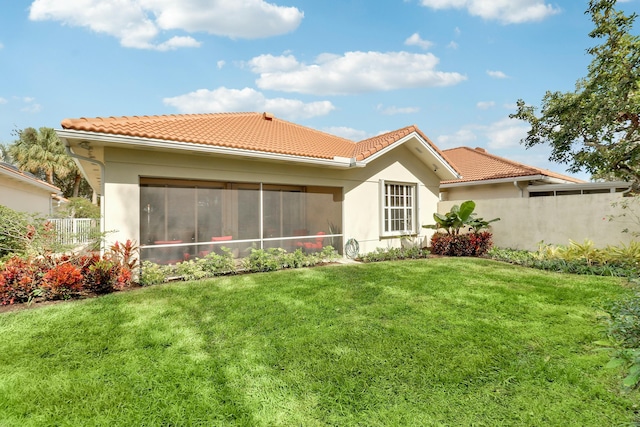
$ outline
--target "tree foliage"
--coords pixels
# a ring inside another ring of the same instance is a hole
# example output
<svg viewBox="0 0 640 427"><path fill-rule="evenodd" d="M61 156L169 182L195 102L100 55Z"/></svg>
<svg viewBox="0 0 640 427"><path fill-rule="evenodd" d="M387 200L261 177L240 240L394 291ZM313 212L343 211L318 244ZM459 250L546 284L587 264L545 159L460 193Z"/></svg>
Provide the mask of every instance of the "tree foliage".
<svg viewBox="0 0 640 427"><path fill-rule="evenodd" d="M32 173L39 178L61 189L65 197L90 197L92 193L90 186L82 177L78 168L72 158L67 154L63 145L53 128L42 127L37 129L29 127L22 130L15 130L16 140L6 148L7 157L20 169Z"/></svg>
<svg viewBox="0 0 640 427"><path fill-rule="evenodd" d="M531 128L523 142L527 148L540 144L549 143L552 149L550 160L568 164L571 172L586 171L597 177L606 177L633 182L636 190L640 188L640 37L631 33L637 13L627 14L615 8L616 0L590 0L586 13L590 15L595 27L589 34L591 38L602 40L601 44L586 50L593 57L586 77L577 81L575 92L547 92L543 98L540 116L536 115L536 109L519 99L517 110L511 117L529 122Z"/></svg>
<svg viewBox="0 0 640 427"><path fill-rule="evenodd" d="M89 218L100 219L100 207L91 203L91 201L86 198L80 197L70 197L68 203L58 210L57 215L62 218Z"/></svg>
<svg viewBox="0 0 640 427"><path fill-rule="evenodd" d="M44 172L47 183L54 185L54 176L65 177L71 173L75 166L72 159L66 154L63 146L54 130L50 128L42 127L39 130L29 127L22 130L14 131L18 138L13 144L9 146L9 152L13 160L20 169L34 173Z"/></svg>

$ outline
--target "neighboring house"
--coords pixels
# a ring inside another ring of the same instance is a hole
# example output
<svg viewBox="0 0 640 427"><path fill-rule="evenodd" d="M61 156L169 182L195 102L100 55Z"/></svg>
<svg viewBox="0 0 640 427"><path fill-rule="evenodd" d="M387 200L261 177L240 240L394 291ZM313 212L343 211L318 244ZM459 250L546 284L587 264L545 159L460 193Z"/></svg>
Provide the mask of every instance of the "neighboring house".
<svg viewBox="0 0 640 427"><path fill-rule="evenodd" d="M542 242L566 245L571 240L582 242L585 238L593 240L598 246L631 242L633 235L621 231L626 228L632 229L637 225L622 216L625 212L620 205L621 198L632 186L625 182L587 182L546 170L526 165L487 153L485 149L462 147L442 151L460 172L463 178L441 181L441 202L437 205L440 214L448 212L451 207L465 200L475 200L477 205L476 211L479 216L489 219L498 217L502 219L492 224L495 246L534 250ZM612 222L608 218L618 218Z"/></svg>
<svg viewBox="0 0 640 427"><path fill-rule="evenodd" d="M103 227L110 241L132 239L141 244L141 258L162 262L173 262L228 247L238 256L246 255L251 247L315 250L331 245L341 252L348 239L356 239L362 252L399 244L402 236L411 235L424 239L427 230L421 228L437 209L440 182L458 178L459 174L442 153L417 127L411 126L359 142L355 142L279 119L268 113L222 113L207 114L79 119L65 119L57 133L72 154L90 184L103 200Z"/></svg>
<svg viewBox="0 0 640 427"><path fill-rule="evenodd" d="M33 213L48 217L52 215L56 207L65 200L62 196L61 191L59 188L37 178L33 175L29 173L20 171L17 167L6 163L0 162L0 204L16 211Z"/></svg>
<svg viewBox="0 0 640 427"><path fill-rule="evenodd" d="M529 189L535 186L549 184L569 184L584 183L584 181L547 170L526 165L488 153L484 148L459 147L443 151L451 162L455 165L463 177L459 179L441 181L441 200L470 200L519 197L529 197Z"/></svg>

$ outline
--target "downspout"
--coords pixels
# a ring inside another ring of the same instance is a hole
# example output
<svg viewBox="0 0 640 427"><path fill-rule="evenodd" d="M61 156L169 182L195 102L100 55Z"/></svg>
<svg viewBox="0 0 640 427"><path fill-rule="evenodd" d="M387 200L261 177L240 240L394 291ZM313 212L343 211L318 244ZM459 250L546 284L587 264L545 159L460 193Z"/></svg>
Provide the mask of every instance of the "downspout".
<svg viewBox="0 0 640 427"><path fill-rule="evenodd" d="M519 190L520 194L520 198L523 198L524 196L524 189L522 188L518 185L518 181L513 181L514 186Z"/></svg>
<svg viewBox="0 0 640 427"><path fill-rule="evenodd" d="M97 165L100 169L100 193L99 197L100 201L100 215L101 219L100 224L100 232L103 237L105 233L105 226L104 222L105 214L104 197L105 167L103 163L97 160L77 154L73 152L65 139L65 144L64 144L66 152L69 156L75 159L82 160ZM100 250L102 255L104 251L103 244L101 244Z"/></svg>

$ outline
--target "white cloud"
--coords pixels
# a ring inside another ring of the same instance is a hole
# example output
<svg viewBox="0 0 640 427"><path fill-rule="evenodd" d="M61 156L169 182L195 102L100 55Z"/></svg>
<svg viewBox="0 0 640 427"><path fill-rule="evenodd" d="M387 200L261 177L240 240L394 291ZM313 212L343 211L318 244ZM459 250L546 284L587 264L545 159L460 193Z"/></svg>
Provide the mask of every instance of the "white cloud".
<svg viewBox="0 0 640 427"><path fill-rule="evenodd" d="M495 102L493 101L481 101L476 104L476 107L480 109L485 110L489 109L495 106Z"/></svg>
<svg viewBox="0 0 640 427"><path fill-rule="evenodd" d="M191 47L200 47L201 43L191 37L185 36L175 36L165 42L159 44L155 46L155 49L161 51L175 50L180 48Z"/></svg>
<svg viewBox="0 0 640 427"><path fill-rule="evenodd" d="M25 105L19 110L25 113L37 113L42 110L42 106L36 102L36 99L28 96L21 98L17 97L13 97Z"/></svg>
<svg viewBox="0 0 640 427"><path fill-rule="evenodd" d="M252 71L260 75L256 82L261 89L324 95L350 94L406 88L444 86L454 85L466 80L466 76L455 72L443 72L435 70L439 59L431 53L419 54L404 52L392 52L388 53L355 51L357 52L347 52L343 55L323 54L317 57L314 64L308 65L300 62L292 55L283 56L261 55L249 61Z"/></svg>
<svg viewBox="0 0 640 427"><path fill-rule="evenodd" d="M488 142L487 145L489 149L506 149L520 146L521 139L525 138L529 129L529 126L518 120L507 118L505 118L486 126L481 127L482 130Z"/></svg>
<svg viewBox="0 0 640 427"><path fill-rule="evenodd" d="M352 141L360 141L369 138L370 136L366 131L360 130L355 129L347 127L329 127L323 129L324 132L351 140Z"/></svg>
<svg viewBox="0 0 640 427"><path fill-rule="evenodd" d="M421 5L435 9L466 9L468 13L474 16L478 16L486 20L496 20L504 24L511 24L542 20L552 15L559 13L560 9L545 3L545 0L434 0L421 0Z"/></svg>
<svg viewBox="0 0 640 427"><path fill-rule="evenodd" d="M107 34L119 38L121 46L134 48L159 50L163 51L186 47L198 47L201 43L189 36L177 36L163 42L156 41L163 31L183 31L191 33L204 32L224 37L250 39L268 37L294 31L299 25L305 14L294 7L277 6L264 0L183 0L179 1L165 0L34 0L30 7L29 19L36 21L51 20L60 22L65 25L85 27L99 33Z"/></svg>
<svg viewBox="0 0 640 427"><path fill-rule="evenodd" d="M436 139L437 143L440 148L450 148L467 145L477 140L482 145L486 145L488 149L496 150L500 150L519 147L522 139L526 137L529 127L521 121L513 119L507 117L487 125L480 125L474 124L464 126L453 134L437 136Z"/></svg>
<svg viewBox="0 0 640 427"><path fill-rule="evenodd" d="M410 46L417 46L425 50L426 50L433 46L435 44L432 42L427 40L423 40L417 32L415 33L405 40L404 44Z"/></svg>
<svg viewBox="0 0 640 427"><path fill-rule="evenodd" d="M222 69L226 64L227 63L223 60L219 60L218 62L217 60L217 67L218 69Z"/></svg>
<svg viewBox="0 0 640 427"><path fill-rule="evenodd" d="M4 98L0 97L0 104L7 104L8 102L8 100Z"/></svg>
<svg viewBox="0 0 640 427"><path fill-rule="evenodd" d="M381 114L386 115L410 114L419 112L420 109L417 107L399 107L393 106L385 107L380 103L376 108Z"/></svg>
<svg viewBox="0 0 640 427"><path fill-rule="evenodd" d="M486 73L491 77L499 79L505 79L509 77L502 71L497 71L487 70Z"/></svg>
<svg viewBox="0 0 640 427"><path fill-rule="evenodd" d="M446 46L449 48L453 49L457 49L459 47L458 43L454 42L456 41L452 41Z"/></svg>
<svg viewBox="0 0 640 427"><path fill-rule="evenodd" d="M267 98L261 93L251 88L237 89L230 89L221 87L214 90L203 89L177 96L162 99L164 104L174 107L182 113L242 112L247 111L268 111L291 120L326 115L336 108L330 101L322 101L307 103L295 99L277 98Z"/></svg>
<svg viewBox="0 0 640 427"><path fill-rule="evenodd" d="M3 49L4 48L4 44L0 42L0 49Z"/></svg>
<svg viewBox="0 0 640 427"><path fill-rule="evenodd" d="M461 129L453 134L449 135L443 135L436 137L438 147L444 149L448 148L452 148L469 144L477 139L477 135L470 129Z"/></svg>

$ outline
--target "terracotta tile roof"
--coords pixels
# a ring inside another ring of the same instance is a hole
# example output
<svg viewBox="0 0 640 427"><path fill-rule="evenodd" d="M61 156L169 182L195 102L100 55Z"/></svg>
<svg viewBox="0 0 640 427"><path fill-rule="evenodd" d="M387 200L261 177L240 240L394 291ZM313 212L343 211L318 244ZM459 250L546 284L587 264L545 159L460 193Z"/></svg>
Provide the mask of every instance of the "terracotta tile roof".
<svg viewBox="0 0 640 427"><path fill-rule="evenodd" d="M268 113L217 113L211 114L171 115L155 116L134 116L97 118L64 119L61 124L64 129L84 131L152 139L182 142L289 155L328 159L332 159L336 156L345 157L352 157L355 143L349 140L279 119Z"/></svg>
<svg viewBox="0 0 640 427"><path fill-rule="evenodd" d="M550 171L545 169L538 168L513 161L491 154L480 148L473 149L468 147L460 147L458 148L443 150L447 157L458 169L461 173L462 179L457 180L443 181L442 184L458 182L468 182L508 178L513 178L536 175L542 175L567 181L567 182L580 183L585 181Z"/></svg>
<svg viewBox="0 0 640 427"><path fill-rule="evenodd" d="M363 160L398 141L413 132L417 132L444 158L443 153L414 125L358 142L353 141L279 119L268 113L215 113L205 114L147 116L125 116L121 117L65 119L61 124L64 129L169 141L173 141L264 152L324 159L331 159L335 157L354 158L358 161Z"/></svg>
<svg viewBox="0 0 640 427"><path fill-rule="evenodd" d="M376 136L372 138L361 141L356 144L354 155L357 161L362 160L391 145L408 135L414 132L418 133L433 149L459 173L461 173L452 162L447 158L446 154L433 144L431 140L416 126L414 125Z"/></svg>

